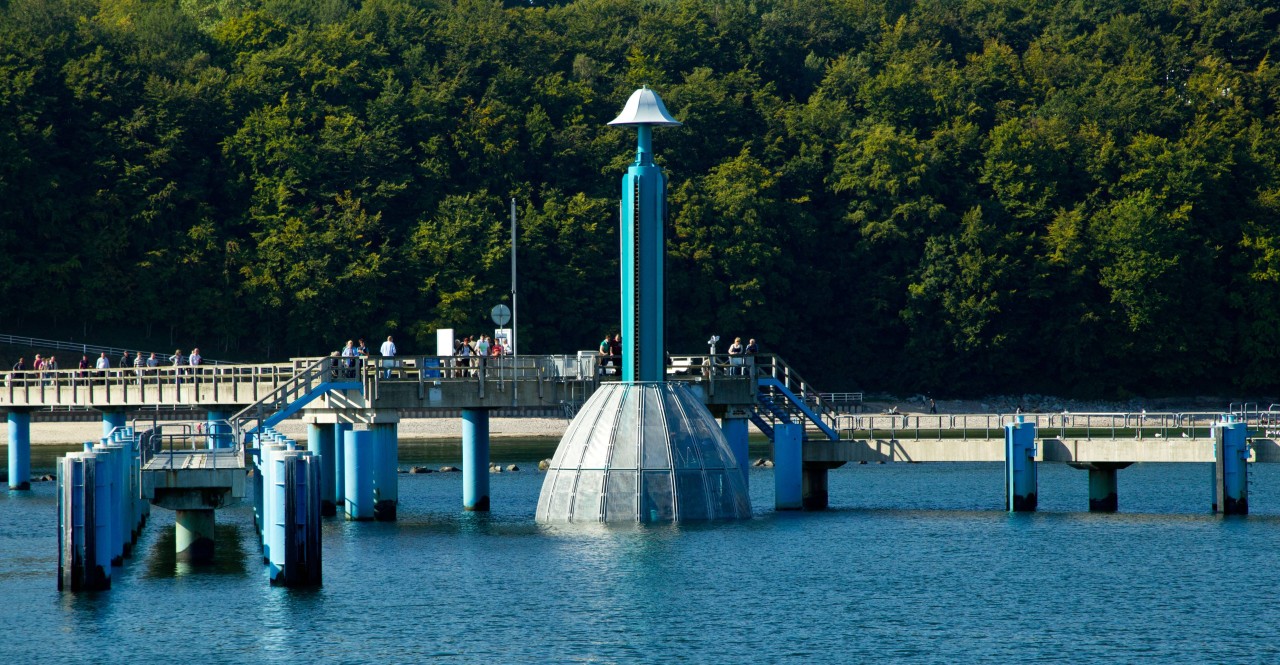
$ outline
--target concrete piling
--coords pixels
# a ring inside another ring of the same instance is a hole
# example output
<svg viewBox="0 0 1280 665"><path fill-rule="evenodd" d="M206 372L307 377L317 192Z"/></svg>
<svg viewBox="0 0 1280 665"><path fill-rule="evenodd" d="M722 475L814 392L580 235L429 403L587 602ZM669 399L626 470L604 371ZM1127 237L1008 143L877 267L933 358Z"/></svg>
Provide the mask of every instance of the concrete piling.
<svg viewBox="0 0 1280 665"><path fill-rule="evenodd" d="M344 514L347 520L370 520L374 518L374 453L373 432L366 430L345 432L343 464L345 468L344 491Z"/></svg>
<svg viewBox="0 0 1280 665"><path fill-rule="evenodd" d="M215 511L211 509L195 509L191 510L175 510L176 557L180 561L195 563L207 563L213 560L215 548Z"/></svg>
<svg viewBox="0 0 1280 665"><path fill-rule="evenodd" d="M396 519L398 503L398 447L396 423L376 423L370 426L374 448L373 486L374 494L374 519L380 521L392 521Z"/></svg>
<svg viewBox="0 0 1280 665"><path fill-rule="evenodd" d="M1212 427L1215 447L1215 463L1213 469L1213 511L1228 515L1248 515L1248 466L1250 451L1247 439L1248 434L1246 423L1238 421L1234 416L1224 416L1222 420Z"/></svg>
<svg viewBox="0 0 1280 665"><path fill-rule="evenodd" d="M466 408L462 411L463 423L462 452L463 492L463 506L466 511L490 511L489 463L489 408Z"/></svg>
<svg viewBox="0 0 1280 665"><path fill-rule="evenodd" d="M775 510L800 510L804 508L803 495L803 453L802 448L803 426L795 423L778 423L774 428L773 454L774 458Z"/></svg>
<svg viewBox="0 0 1280 665"><path fill-rule="evenodd" d="M1020 417L1018 422L1005 424L1005 469L1006 509L1011 512L1031 512L1036 510L1038 499L1038 471L1036 459L1036 423L1022 422Z"/></svg>
<svg viewBox="0 0 1280 665"><path fill-rule="evenodd" d="M749 488L749 475L751 466L749 458L748 435L748 420L745 410L731 409L721 421L721 429L733 453L743 477L744 485Z"/></svg>
<svg viewBox="0 0 1280 665"><path fill-rule="evenodd" d="M11 491L19 491L30 490L30 412L10 410L7 417L8 425L8 486Z"/></svg>

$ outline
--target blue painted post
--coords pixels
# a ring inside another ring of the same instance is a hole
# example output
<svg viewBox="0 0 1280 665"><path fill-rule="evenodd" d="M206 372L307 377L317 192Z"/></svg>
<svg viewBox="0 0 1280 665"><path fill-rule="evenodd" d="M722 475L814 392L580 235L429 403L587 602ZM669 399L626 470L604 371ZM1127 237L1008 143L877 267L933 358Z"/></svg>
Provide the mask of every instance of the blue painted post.
<svg viewBox="0 0 1280 665"><path fill-rule="evenodd" d="M373 484L374 470L374 448L372 431L345 431L344 452L345 475L344 486L344 513L347 520L371 520L374 516L374 488Z"/></svg>
<svg viewBox="0 0 1280 665"><path fill-rule="evenodd" d="M122 566L125 549L125 544L128 540L128 525L124 517L123 504L126 496L124 486L127 471L124 467L124 450L122 446L113 443L96 445L94 452L98 455L99 465L98 474L105 472L109 474L110 491L109 504L111 515L111 565Z"/></svg>
<svg viewBox="0 0 1280 665"><path fill-rule="evenodd" d="M283 479L282 505L278 507L282 517L280 526L281 544L273 552L269 568L270 584L292 587L319 585L321 580L320 478L319 458L310 452L290 451L279 456L278 473Z"/></svg>
<svg viewBox="0 0 1280 665"><path fill-rule="evenodd" d="M326 423L309 423L308 430L307 450L316 456L320 475L320 481L317 489L320 493L321 501L320 515L325 516L332 516L336 514L336 504L332 497L335 471L334 449L335 425Z"/></svg>
<svg viewBox="0 0 1280 665"><path fill-rule="evenodd" d="M210 448L232 448L232 438L230 434L230 426L227 421L230 415L227 411L208 409L206 416L206 433Z"/></svg>
<svg viewBox="0 0 1280 665"><path fill-rule="evenodd" d="M1011 512L1032 512L1036 510L1038 499L1038 468L1035 460L1036 450L1036 424L1022 422L1020 417L1018 422L1005 424L1005 477L1007 510Z"/></svg>
<svg viewBox="0 0 1280 665"><path fill-rule="evenodd" d="M373 487L374 485L374 519L380 521L395 521L397 513L398 499L398 454L397 425L393 423L377 423L370 426L372 433L375 453Z"/></svg>
<svg viewBox="0 0 1280 665"><path fill-rule="evenodd" d="M264 509L265 504L264 499L265 488L263 470L263 459L260 449L254 458L253 487L253 498L254 524L262 550L265 554L265 541L263 537L265 520Z"/></svg>
<svg viewBox="0 0 1280 665"><path fill-rule="evenodd" d="M90 590L110 589L110 562L103 566L99 559L98 531L95 519L96 493L95 456L84 453L73 453L58 459L59 523L59 572L58 589L71 591Z"/></svg>
<svg viewBox="0 0 1280 665"><path fill-rule="evenodd" d="M105 589L110 588L112 551L114 538L111 503L111 473L109 464L100 453L84 453L85 459L92 459L92 478L93 482L92 515L86 517L86 525L93 524L94 578L93 587Z"/></svg>
<svg viewBox="0 0 1280 665"><path fill-rule="evenodd" d="M744 485L749 488L749 479L750 467L748 440L748 418L735 415L726 415L721 422L721 429L733 453L743 477Z"/></svg>
<svg viewBox="0 0 1280 665"><path fill-rule="evenodd" d="M12 491L30 490L30 412L8 411L8 487Z"/></svg>
<svg viewBox="0 0 1280 665"><path fill-rule="evenodd" d="M622 249L621 253L622 339L623 343L622 380L626 382L652 382L665 380L664 322L664 258L665 176L652 159L652 126L637 125L637 157L622 179L621 230Z"/></svg>
<svg viewBox="0 0 1280 665"><path fill-rule="evenodd" d="M345 443L347 433L352 432L352 423L340 422L334 426L335 443L333 461L334 459L334 479L332 496L335 506L335 513L344 511L346 470L345 455L346 447Z"/></svg>
<svg viewBox="0 0 1280 665"><path fill-rule="evenodd" d="M802 448L803 426L796 423L782 423L775 425L773 446L774 456L775 510L801 510L803 506L803 453Z"/></svg>
<svg viewBox="0 0 1280 665"><path fill-rule="evenodd" d="M271 559L271 550L275 546L272 539L274 526L279 522L278 509L278 501L275 496L277 484L275 459L284 453L285 446L277 443L266 443L260 447L261 455L259 469L262 475L262 500L260 530L263 547L263 563L269 563Z"/></svg>
<svg viewBox="0 0 1280 665"><path fill-rule="evenodd" d="M485 408L464 408L462 412L463 422L462 451L463 495L464 511L490 511L489 463L489 410Z"/></svg>
<svg viewBox="0 0 1280 665"><path fill-rule="evenodd" d="M126 412L121 410L102 411L103 437L110 437L113 431L118 427L122 428L126 426L127 422L126 417Z"/></svg>
<svg viewBox="0 0 1280 665"><path fill-rule="evenodd" d="M1222 421L1213 427L1213 434L1215 447L1214 484L1214 496L1213 511L1227 515L1248 515L1248 464L1250 453L1247 437L1247 423L1238 421L1234 416L1224 416Z"/></svg>

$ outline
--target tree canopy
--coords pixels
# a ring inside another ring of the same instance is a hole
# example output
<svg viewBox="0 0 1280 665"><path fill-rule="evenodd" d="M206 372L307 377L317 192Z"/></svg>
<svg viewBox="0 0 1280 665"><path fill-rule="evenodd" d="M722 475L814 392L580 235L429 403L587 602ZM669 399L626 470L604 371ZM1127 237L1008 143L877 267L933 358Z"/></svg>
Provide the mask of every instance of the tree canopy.
<svg viewBox="0 0 1280 665"><path fill-rule="evenodd" d="M751 0L581 0L570 2L475 0L8 0L0 3L0 299L11 332L46 336L71 328L98 340L126 329L180 334L214 353L255 359L325 353L350 337L398 334L406 351L431 352L436 327L482 332L491 306L509 298L509 200L518 200L521 351L552 353L587 348L618 325L617 182L634 154L634 135L605 125L637 86L654 87L683 126L656 132L656 155L669 176L667 339L672 352L697 351L709 334L754 337L824 387L962 394L986 391L1114 395L1280 389L1280 75L1272 61L1280 41L1280 3L1275 0Z"/></svg>

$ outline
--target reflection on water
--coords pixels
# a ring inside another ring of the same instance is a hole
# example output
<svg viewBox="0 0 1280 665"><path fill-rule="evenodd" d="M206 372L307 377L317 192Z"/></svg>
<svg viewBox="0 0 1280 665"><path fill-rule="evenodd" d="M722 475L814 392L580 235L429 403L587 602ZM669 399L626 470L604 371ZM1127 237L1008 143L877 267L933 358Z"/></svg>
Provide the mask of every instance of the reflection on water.
<svg viewBox="0 0 1280 665"><path fill-rule="evenodd" d="M249 575L250 555L243 546L240 525L215 524L215 541L214 556L211 562L198 564L178 560L176 554L176 532L172 525L158 532L147 554L147 578L162 579L196 575L217 576L222 575L243 577ZM217 511L220 517L226 511Z"/></svg>

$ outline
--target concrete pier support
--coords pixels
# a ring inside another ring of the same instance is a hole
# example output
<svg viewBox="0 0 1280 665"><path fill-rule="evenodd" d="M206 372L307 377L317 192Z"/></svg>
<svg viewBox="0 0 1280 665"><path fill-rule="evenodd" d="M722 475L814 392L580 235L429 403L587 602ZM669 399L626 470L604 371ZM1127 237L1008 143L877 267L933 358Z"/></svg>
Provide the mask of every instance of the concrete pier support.
<svg viewBox="0 0 1280 665"><path fill-rule="evenodd" d="M464 511L490 511L489 452L489 408L464 408L462 412L463 422L462 452L463 494Z"/></svg>
<svg viewBox="0 0 1280 665"><path fill-rule="evenodd" d="M773 447L775 490L775 510L800 510L804 508L803 493L803 453L802 448L803 426L795 423L785 424L775 424Z"/></svg>
<svg viewBox="0 0 1280 665"><path fill-rule="evenodd" d="M17 491L30 490L30 448L31 444L30 431L30 412L10 411L7 416L8 424L8 486L11 491Z"/></svg>
<svg viewBox="0 0 1280 665"><path fill-rule="evenodd" d="M214 534L215 518L215 511L211 509L197 509L193 510L175 510L176 555L179 561L194 563L208 563L213 560L215 548Z"/></svg>
<svg viewBox="0 0 1280 665"><path fill-rule="evenodd" d="M336 425L328 423L309 423L308 430L307 450L317 457L320 470L320 479L319 488L321 505L320 510L322 516L331 516L336 515L336 504L333 491L335 471L335 435Z"/></svg>
<svg viewBox="0 0 1280 665"><path fill-rule="evenodd" d="M1212 427L1215 446L1213 510L1226 515L1248 515L1248 464L1250 453L1247 437L1247 423L1237 421L1233 416L1224 416L1223 421Z"/></svg>
<svg viewBox="0 0 1280 665"><path fill-rule="evenodd" d="M273 549L269 564L269 577L272 585L295 587L319 585L321 580L321 530L320 521L321 473L319 457L308 451L287 451L275 457L273 475L281 479L280 492L273 494L272 500L280 502L273 509L281 518L273 527L273 539L278 545Z"/></svg>
<svg viewBox="0 0 1280 665"><path fill-rule="evenodd" d="M732 451L742 473L744 484L749 490L749 479L750 467L748 440L748 418L744 409L731 408L721 420L721 429Z"/></svg>
<svg viewBox="0 0 1280 665"><path fill-rule="evenodd" d="M347 520L370 520L374 518L374 445L372 431L345 431L343 464L345 468L344 491L344 513Z"/></svg>
<svg viewBox="0 0 1280 665"><path fill-rule="evenodd" d="M1038 468L1035 460L1036 450L1036 427L1035 423L1016 422L1005 425L1005 471L1006 505L1008 512L1031 512L1036 510L1038 499Z"/></svg>
<svg viewBox="0 0 1280 665"><path fill-rule="evenodd" d="M829 505L828 474L830 469L843 466L844 462L804 462L802 474L802 503L804 510L814 511L827 509Z"/></svg>
<svg viewBox="0 0 1280 665"><path fill-rule="evenodd" d="M1097 467L1088 469L1089 507L1090 512L1116 512L1118 508L1118 493L1117 472L1116 468Z"/></svg>
<svg viewBox="0 0 1280 665"><path fill-rule="evenodd" d="M392 521L396 519L398 503L398 444L396 423L375 423L370 426L374 451L373 485L374 495L374 519L380 521Z"/></svg>
<svg viewBox="0 0 1280 665"><path fill-rule="evenodd" d="M119 427L122 428L127 425L126 412L122 410L106 410L102 412L103 437L107 437L111 436L112 431Z"/></svg>
<svg viewBox="0 0 1280 665"><path fill-rule="evenodd" d="M344 509L346 473L345 453L346 449L346 435L352 431L352 424L348 422L337 422L334 427L334 453L333 457L334 471L332 490L332 496L335 507L335 515Z"/></svg>

